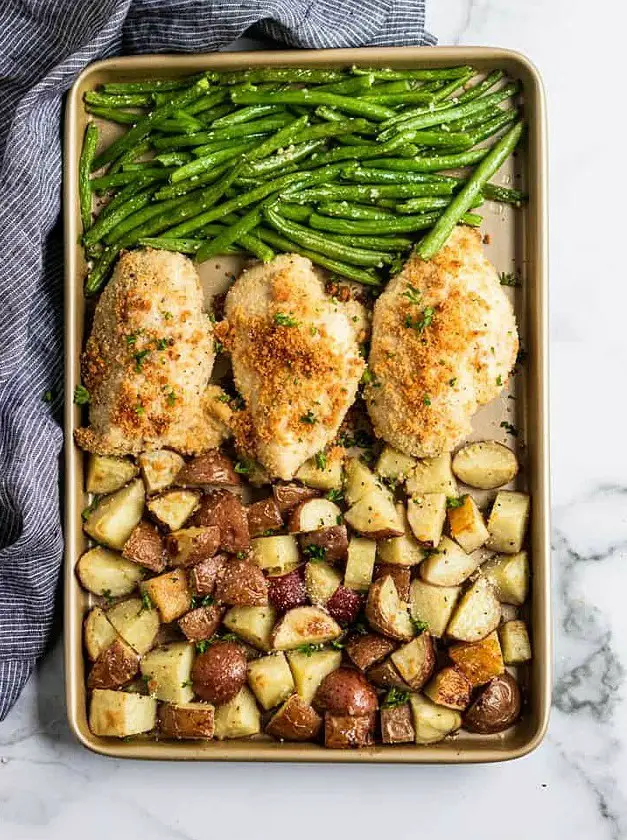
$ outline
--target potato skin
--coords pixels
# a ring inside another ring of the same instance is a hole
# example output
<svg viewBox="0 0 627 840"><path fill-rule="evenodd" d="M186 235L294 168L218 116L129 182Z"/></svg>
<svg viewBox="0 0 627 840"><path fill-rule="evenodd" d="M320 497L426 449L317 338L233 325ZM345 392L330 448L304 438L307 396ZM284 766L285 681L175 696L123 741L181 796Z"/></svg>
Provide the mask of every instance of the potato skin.
<svg viewBox="0 0 627 840"><path fill-rule="evenodd" d="M269 578L268 583L268 595L269 601L280 614L294 608L308 604L307 592L305 587L303 567L301 567L286 574Z"/></svg>
<svg viewBox="0 0 627 840"><path fill-rule="evenodd" d="M349 657L359 670L364 671L381 662L395 649L396 645L390 639L374 634L370 634L363 635L358 635L351 638L347 643L345 648L346 652Z"/></svg>
<svg viewBox="0 0 627 840"><path fill-rule="evenodd" d="M182 632L189 641L196 642L211 638L216 632L221 622L224 610L215 604L202 606L192 610L178 620L178 624Z"/></svg>
<svg viewBox="0 0 627 840"><path fill-rule="evenodd" d="M220 544L220 529L215 526L209 526L201 529L189 528L173 532L166 537L165 543L170 565L174 567L191 567L215 554Z"/></svg>
<svg viewBox="0 0 627 840"><path fill-rule="evenodd" d="M160 732L167 737L178 739L211 739L214 734L214 708L210 705L192 704L180 705L164 703L159 705L158 718L158 724Z"/></svg>
<svg viewBox="0 0 627 840"><path fill-rule="evenodd" d="M279 740L296 741L305 741L314 740L319 733L323 722L318 713L297 694L292 694L269 721L266 728L266 733Z"/></svg>
<svg viewBox="0 0 627 840"><path fill-rule="evenodd" d="M324 560L330 563L334 563L346 559L348 548L348 539L347 530L345 525L334 525L314 531L304 533L299 536L301 549L306 556L310 555L307 549L311 546L324 549Z"/></svg>
<svg viewBox="0 0 627 840"><path fill-rule="evenodd" d="M282 528L283 522L281 512L274 498L269 497L260 501L254 503L248 506L247 512L250 536L253 537L264 535L267 531L273 531Z"/></svg>
<svg viewBox="0 0 627 840"><path fill-rule="evenodd" d="M347 668L339 668L329 674L323 679L314 696L313 705L317 710L339 715L361 716L373 713L378 707L378 701L376 691L361 672Z"/></svg>
<svg viewBox="0 0 627 840"><path fill-rule="evenodd" d="M249 550L250 546L250 536L246 511L239 497L226 490L219 490L208 493L202 497L198 509L191 520L191 524L198 527L217 526L220 532L220 550L231 553Z"/></svg>
<svg viewBox="0 0 627 840"><path fill-rule="evenodd" d="M195 487L209 485L236 486L241 483L240 477L235 471L231 459L218 450L212 450L194 458L185 464L176 476L175 482L178 486L187 487Z"/></svg>
<svg viewBox="0 0 627 840"><path fill-rule="evenodd" d="M163 540L156 527L145 521L141 521L132 531L122 550L122 556L126 559L139 564L156 573L162 572L165 568L166 564Z"/></svg>
<svg viewBox="0 0 627 840"><path fill-rule="evenodd" d="M413 743L415 735L411 709L408 703L390 708L381 707L380 718L382 740L384 744Z"/></svg>
<svg viewBox="0 0 627 840"><path fill-rule="evenodd" d="M309 499L317 497L320 495L319 491L311 488L296 484L273 484L272 490L275 501L282 515L283 514L290 512L301 503Z"/></svg>
<svg viewBox="0 0 627 840"><path fill-rule="evenodd" d="M507 671L501 675L493 678L484 688L469 708L464 717L463 727L470 732L482 734L491 734L500 732L508 728L519 718L521 709L521 695L519 687L516 681Z"/></svg>
<svg viewBox="0 0 627 840"><path fill-rule="evenodd" d="M190 586L194 594L198 596L205 596L213 594L219 576L228 560L227 556L223 554L219 554L202 561L193 567L189 573L189 578Z"/></svg>
<svg viewBox="0 0 627 840"><path fill-rule="evenodd" d="M341 625L349 625L355 621L360 611L363 604L363 598L358 592L340 585L326 603L325 608L334 619Z"/></svg>
<svg viewBox="0 0 627 840"><path fill-rule="evenodd" d="M262 606L268 603L268 583L261 569L251 561L234 559L226 562L217 578L214 596L218 602L232 606Z"/></svg>
<svg viewBox="0 0 627 840"><path fill-rule="evenodd" d="M338 749L357 748L371 746L374 742L373 734L375 723L375 714L357 716L337 715L325 712L325 727L324 731L325 747L331 749Z"/></svg>
<svg viewBox="0 0 627 840"><path fill-rule="evenodd" d="M410 597L411 567L406 567L390 564L376 564L374 569L373 580L377 580L386 576L391 576L396 587L399 597L403 601L408 602Z"/></svg>
<svg viewBox="0 0 627 840"><path fill-rule="evenodd" d="M247 660L242 646L234 642L220 641L210 646L207 651L198 655L191 669L191 676L194 692L204 700L217 705L225 703L232 699L240 690L246 681L247 673Z"/></svg>
<svg viewBox="0 0 627 840"><path fill-rule="evenodd" d="M368 679L375 685L382 688L387 688L396 687L410 692L412 689L403 679L391 660L387 659L368 670L367 675Z"/></svg>
<svg viewBox="0 0 627 840"><path fill-rule="evenodd" d="M132 648L120 639L115 639L111 645L98 656L90 672L87 682L88 689L113 689L121 687L132 680L139 671L139 657Z"/></svg>

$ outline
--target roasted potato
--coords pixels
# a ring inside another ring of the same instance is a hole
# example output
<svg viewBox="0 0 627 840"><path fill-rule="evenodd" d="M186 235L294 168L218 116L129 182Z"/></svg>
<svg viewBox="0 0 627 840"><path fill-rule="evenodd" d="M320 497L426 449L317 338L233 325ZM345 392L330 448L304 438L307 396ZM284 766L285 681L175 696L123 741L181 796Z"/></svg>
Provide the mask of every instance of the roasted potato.
<svg viewBox="0 0 627 840"><path fill-rule="evenodd" d="M392 497L388 490L377 487L360 498L345 514L345 520L355 531L365 537L369 537L374 540L402 536L404 532L403 521L396 508Z"/></svg>
<svg viewBox="0 0 627 840"><path fill-rule="evenodd" d="M451 469L451 457L449 452L433 458L426 458L418 461L406 482L406 490L409 495L440 494L452 497L457 496L457 485Z"/></svg>
<svg viewBox="0 0 627 840"><path fill-rule="evenodd" d="M94 663L88 677L87 684L88 689L113 689L122 687L135 677L139 669L139 655L120 638L116 638L98 657Z"/></svg>
<svg viewBox="0 0 627 840"><path fill-rule="evenodd" d="M443 536L437 546L436 550L430 553L420 566L420 576L423 580L432 585L450 587L457 586L466 580L477 568L481 560L480 556L468 554L458 545L447 537Z"/></svg>
<svg viewBox="0 0 627 840"><path fill-rule="evenodd" d="M123 558L140 565L156 573L162 572L166 565L164 543L158 530L152 524L142 520L133 530L125 544L122 553Z"/></svg>
<svg viewBox="0 0 627 840"><path fill-rule="evenodd" d="M177 453L167 450L155 450L140 454L138 459L147 492L151 494L160 492L171 485L185 463L183 458Z"/></svg>
<svg viewBox="0 0 627 840"><path fill-rule="evenodd" d="M166 537L165 544L167 551L170 565L176 567L191 567L215 555L221 540L220 529L216 526L208 526L206 527L190 527L173 532Z"/></svg>
<svg viewBox="0 0 627 840"><path fill-rule="evenodd" d="M396 668L389 658L371 668L367 672L368 679L375 685L381 688L397 688L404 691L411 691L411 687L404 681Z"/></svg>
<svg viewBox="0 0 627 840"><path fill-rule="evenodd" d="M143 656L140 664L141 672L145 680L149 693L157 699L173 703L185 703L191 701L193 694L191 687L191 670L194 657L194 646L186 642L175 642L150 651Z"/></svg>
<svg viewBox="0 0 627 840"><path fill-rule="evenodd" d="M336 504L326 498L314 498L300 503L290 514L288 525L288 530L292 533L310 532L333 526L341 523L341 510Z"/></svg>
<svg viewBox="0 0 627 840"><path fill-rule="evenodd" d="M273 484L272 489L274 499L281 513L282 514L289 513L301 503L305 501L319 496L319 492L312 488L302 486L298 484Z"/></svg>
<svg viewBox="0 0 627 840"><path fill-rule="evenodd" d="M443 637L456 604L460 593L460 587L433 586L416 577L411 583L409 601L411 618L415 621L426 624L432 636Z"/></svg>
<svg viewBox="0 0 627 840"><path fill-rule="evenodd" d="M305 584L303 567L300 567L284 575L269 578L268 583L268 597L269 601L278 613L284 613L290 610L307 604L307 590Z"/></svg>
<svg viewBox="0 0 627 840"><path fill-rule="evenodd" d="M387 576L374 582L369 589L365 611L367 620L372 628L381 634L400 641L409 641L414 637L415 633L412 621L407 611L407 605L399 599L395 585L391 576Z"/></svg>
<svg viewBox="0 0 627 840"><path fill-rule="evenodd" d="M304 555L316 559L323 559L330 563L342 561L346 558L348 550L348 539L346 525L334 525L332 526L301 534L299 537L300 545Z"/></svg>
<svg viewBox="0 0 627 840"><path fill-rule="evenodd" d="M523 551L513 555L506 554L495 557L483 564L482 571L493 586L498 599L503 603L520 606L526 601L529 587L529 562L527 552Z"/></svg>
<svg viewBox="0 0 627 840"><path fill-rule="evenodd" d="M376 491L384 489L380 479L358 458L350 458L346 461L345 468L344 494L347 504L351 506L360 501L364 496Z"/></svg>
<svg viewBox="0 0 627 840"><path fill-rule="evenodd" d="M172 531L180 530L199 505L199 494L189 490L170 490L160 495L150 498L147 503L148 510L158 523L165 526Z"/></svg>
<svg viewBox="0 0 627 840"><path fill-rule="evenodd" d="M518 665L529 661L532 657L530 642L526 624L523 620L513 620L503 623L499 628L499 636L502 648L504 662L508 665Z"/></svg>
<svg viewBox="0 0 627 840"><path fill-rule="evenodd" d="M86 484L87 493L100 494L109 494L121 488L137 475L139 470L135 464L129 459L94 454L90 454L88 462Z"/></svg>
<svg viewBox="0 0 627 840"><path fill-rule="evenodd" d="M479 642L453 644L448 649L449 656L459 671L463 673L474 688L484 684L494 677L501 675L504 671L504 662L497 634L495 630Z"/></svg>
<svg viewBox="0 0 627 840"><path fill-rule="evenodd" d="M361 671L365 671L384 660L395 648L395 644L390 640L378 635L369 633L364 635L356 635L349 639L345 647L346 652L351 660Z"/></svg>
<svg viewBox="0 0 627 840"><path fill-rule="evenodd" d="M192 597L189 587L186 574L183 569L175 569L150 579L143 582L141 588L143 593L148 596L152 604L156 607L163 622L168 623L177 619L191 609Z"/></svg>
<svg viewBox="0 0 627 840"><path fill-rule="evenodd" d="M386 443L377 461L375 471L380 477L397 481L404 481L413 470L416 464L416 459L397 451Z"/></svg>
<svg viewBox="0 0 627 840"><path fill-rule="evenodd" d="M466 495L463 499L462 504L448 509L448 522L451 535L456 542L469 554L475 551L485 544L489 536L483 517L476 503L472 497Z"/></svg>
<svg viewBox="0 0 627 840"><path fill-rule="evenodd" d="M234 559L224 564L217 580L214 595L219 603L231 606L261 606L268 603L268 584L260 568L248 560Z"/></svg>
<svg viewBox="0 0 627 840"><path fill-rule="evenodd" d="M465 713L463 725L468 731L481 734L491 734L503 731L515 723L520 716L521 704L521 697L520 690L516 681L507 671L501 675L493 678L484 688Z"/></svg>
<svg viewBox="0 0 627 840"><path fill-rule="evenodd" d="M499 491L494 502L488 521L487 528L490 535L487 545L488 549L508 554L518 554L521 550L529 517L530 497L524 493L505 491Z"/></svg>
<svg viewBox="0 0 627 840"><path fill-rule="evenodd" d="M103 609L97 606L89 611L84 621L83 632L84 643L89 659L93 661L97 659L103 651L107 649L119 636Z"/></svg>
<svg viewBox="0 0 627 840"><path fill-rule="evenodd" d="M319 686L313 700L313 705L316 710L341 715L350 715L354 716L367 715L377 710L378 702L376 691L360 671L347 668L339 668L326 675Z"/></svg>
<svg viewBox="0 0 627 840"><path fill-rule="evenodd" d="M407 518L412 531L416 539L420 544L431 547L437 546L440 541L446 516L447 504L446 495L442 493L431 493L420 495L413 495L407 502Z"/></svg>
<svg viewBox="0 0 627 840"><path fill-rule="evenodd" d="M356 621L357 617L363 606L363 596L357 592L344 586L340 585L326 603L325 607L331 617L341 625L346 626L351 624Z"/></svg>
<svg viewBox="0 0 627 840"><path fill-rule="evenodd" d="M305 585L308 597L312 604L320 606L326 604L341 584L342 576L338 570L324 561L309 561L305 567Z"/></svg>
<svg viewBox="0 0 627 840"><path fill-rule="evenodd" d="M280 535L276 536L259 537L252 540L252 553L253 561L262 569L278 574L283 574L296 568L301 563L296 538L292 535Z"/></svg>
<svg viewBox="0 0 627 840"><path fill-rule="evenodd" d="M434 669L436 660L435 647L430 633L425 630L410 642L401 646L390 655L390 659L405 683L415 690L419 690L430 678Z"/></svg>
<svg viewBox="0 0 627 840"><path fill-rule="evenodd" d="M224 617L223 622L226 628L240 637L254 647L263 651L269 651L272 646L272 633L276 619L276 613L272 605L256 606L232 607Z"/></svg>
<svg viewBox="0 0 627 840"><path fill-rule="evenodd" d="M380 713L381 732L383 744L413 743L415 736L411 708L408 702L390 707L382 706Z"/></svg>
<svg viewBox="0 0 627 840"><path fill-rule="evenodd" d="M297 694L292 694L272 717L266 727L266 733L279 740L294 741L307 741L315 739L319 733L322 726L322 719L313 708L309 705Z"/></svg>
<svg viewBox="0 0 627 840"><path fill-rule="evenodd" d="M142 517L144 506L144 488L141 479L134 479L131 483L112 494L100 500L95 508L88 515L83 527L87 534L99 543L117 550L121 550L131 533Z"/></svg>
<svg viewBox="0 0 627 840"><path fill-rule="evenodd" d="M261 733L261 719L255 698L247 687L243 686L237 695L226 703L215 709L215 737L219 740L252 736Z"/></svg>
<svg viewBox="0 0 627 840"><path fill-rule="evenodd" d="M136 564L123 558L118 553L99 546L89 550L82 555L76 566L76 572L82 586L94 595L116 597L130 594L144 577L143 569Z"/></svg>
<svg viewBox="0 0 627 840"><path fill-rule="evenodd" d="M108 610L106 614L107 618L119 635L140 655L146 653L153 645L159 629L159 616L157 612L137 598L133 598L117 603Z"/></svg>
<svg viewBox="0 0 627 840"><path fill-rule="evenodd" d="M209 639L216 633L221 622L223 614L223 609L216 604L211 604L193 609L187 613L178 620L179 627L188 641L196 642Z"/></svg>
<svg viewBox="0 0 627 840"><path fill-rule="evenodd" d="M474 642L483 639L499 626L501 614L500 606L492 587L484 577L479 577L465 593L459 601L447 628L448 636L459 641Z"/></svg>
<svg viewBox="0 0 627 840"><path fill-rule="evenodd" d="M424 547L420 545L414 536L408 523L406 510L404 504L399 503L395 506L403 524L404 532L402 536L382 540L377 543L377 552L378 558L382 563L404 567L409 567L417 565L425 558L427 553Z"/></svg>
<svg viewBox="0 0 627 840"><path fill-rule="evenodd" d="M240 477L235 471L231 459L216 449L197 456L183 466L176 476L175 482L178 486L187 487L228 486L238 486L241 482Z"/></svg>
<svg viewBox="0 0 627 840"><path fill-rule="evenodd" d="M513 480L518 471L518 463L515 455L509 448L495 441L471 442L463 446L455 455L452 462L452 470L459 480L472 487L483 489L491 489L499 487Z"/></svg>
<svg viewBox="0 0 627 840"><path fill-rule="evenodd" d="M428 698L419 694L411 694L409 700L412 711L415 734L415 743L424 745L436 743L459 729L462 723L462 719L459 712L434 703Z"/></svg>
<svg viewBox="0 0 627 840"><path fill-rule="evenodd" d="M341 628L334 619L320 608L313 606L303 606L290 610L277 622L272 635L273 649L278 650L292 650L303 645L324 643L338 638L342 632Z"/></svg>
<svg viewBox="0 0 627 840"><path fill-rule="evenodd" d="M227 641L219 641L210 645L208 649L197 656L191 669L191 679L194 693L201 698L213 704L219 705L227 702L236 696L246 681L247 671L247 662L243 647L238 643Z"/></svg>
<svg viewBox="0 0 627 840"><path fill-rule="evenodd" d="M141 695L137 693L130 693L114 690L94 689L91 700L89 719L89 727L93 734L104 737L126 737L150 731L156 726L157 702L155 698Z"/></svg>
<svg viewBox="0 0 627 840"><path fill-rule="evenodd" d="M276 502L272 496L252 504L248 506L247 513L250 536L253 537L261 536L278 529L282 528L283 524L281 512Z"/></svg>
<svg viewBox="0 0 627 840"><path fill-rule="evenodd" d="M212 739L214 734L214 717L215 709L211 704L191 702L190 703L172 704L162 703L159 707L159 731L166 737L177 739Z"/></svg>
<svg viewBox="0 0 627 840"><path fill-rule="evenodd" d="M248 665L248 684L263 709L268 710L273 708L283 702L294 690L294 680L284 652L280 652L253 660Z"/></svg>
<svg viewBox="0 0 627 840"><path fill-rule="evenodd" d="M191 524L198 527L217 526L220 532L220 550L232 553L236 553L248 550L250 546L250 537L246 510L239 497L227 490L218 490L203 496L198 510L195 514Z"/></svg>
<svg viewBox="0 0 627 840"><path fill-rule="evenodd" d="M298 695L307 703L311 703L322 680L331 672L339 668L342 656L340 651L329 648L304 652L298 651L291 651L286 654Z"/></svg>
<svg viewBox="0 0 627 840"><path fill-rule="evenodd" d="M352 536L349 542L347 559L344 576L344 586L359 592L367 592L372 581L375 561L377 544L374 540Z"/></svg>
<svg viewBox="0 0 627 840"><path fill-rule="evenodd" d="M195 596L202 596L213 595L218 577L221 573L226 563L230 562L227 555L219 554L202 561L194 566L189 571L189 584Z"/></svg>
<svg viewBox="0 0 627 840"><path fill-rule="evenodd" d="M342 488L342 467L346 451L341 447L334 447L324 454L324 458L312 458L308 460L301 466L296 474L296 478L311 487L325 491Z"/></svg>
<svg viewBox="0 0 627 840"><path fill-rule="evenodd" d="M338 715L325 712L324 721L324 729L325 747L332 749L360 748L372 745L374 741L375 713L361 716Z"/></svg>
<svg viewBox="0 0 627 840"><path fill-rule="evenodd" d="M411 568L407 567L390 564L376 564L374 568L373 579L377 580L387 576L391 576L393 580L400 598L403 601L408 602L410 596Z"/></svg>
<svg viewBox="0 0 627 840"><path fill-rule="evenodd" d="M423 691L426 696L436 704L452 709L463 710L469 705L472 689L472 685L463 673L455 667L447 666L439 671L425 687Z"/></svg>

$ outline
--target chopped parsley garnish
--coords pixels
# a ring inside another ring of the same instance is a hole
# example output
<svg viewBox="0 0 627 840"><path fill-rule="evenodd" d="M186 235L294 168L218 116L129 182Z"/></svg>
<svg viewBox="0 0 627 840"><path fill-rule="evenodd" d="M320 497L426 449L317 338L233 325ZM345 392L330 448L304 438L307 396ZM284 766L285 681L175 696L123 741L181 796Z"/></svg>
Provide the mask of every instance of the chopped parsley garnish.
<svg viewBox="0 0 627 840"><path fill-rule="evenodd" d="M308 558L314 561L324 561L326 556L327 551L326 547L320 545L310 544L304 548L304 554L306 554Z"/></svg>
<svg viewBox="0 0 627 840"><path fill-rule="evenodd" d="M420 334L428 327L432 325L435 314L435 309L432 307L426 307L423 311L420 319L413 319L408 315L405 320L405 326L415 330Z"/></svg>
<svg viewBox="0 0 627 840"><path fill-rule="evenodd" d="M503 385L502 375L501 377L500 373L496 378L496 385L500 387L501 386Z"/></svg>
<svg viewBox="0 0 627 840"><path fill-rule="evenodd" d="M216 339L214 346L216 355L222 353L224 347L223 343L217 340Z"/></svg>
<svg viewBox="0 0 627 840"><path fill-rule="evenodd" d="M423 404L426 406L431 406L431 400L429 396L430 395L425 394L423 397Z"/></svg>
<svg viewBox="0 0 627 840"><path fill-rule="evenodd" d="M322 650L324 646L321 642L320 644L305 644L301 645L296 648L297 651L306 655L307 656L311 656L315 652Z"/></svg>
<svg viewBox="0 0 627 840"><path fill-rule="evenodd" d="M170 320L173 318L173 314L171 312L167 311L166 311L162 313L165 320Z"/></svg>
<svg viewBox="0 0 627 840"><path fill-rule="evenodd" d="M136 372L141 371L145 359L150 353L150 349L145 349L136 353L135 353L133 357L135 361L135 368Z"/></svg>
<svg viewBox="0 0 627 840"><path fill-rule="evenodd" d="M234 469L236 473L244 475L248 475L254 470L254 465L253 461L245 458L241 460L236 462L234 466Z"/></svg>
<svg viewBox="0 0 627 840"><path fill-rule="evenodd" d="M243 551L238 551L236 554L236 559L241 560L246 559L247 555L247 552Z"/></svg>
<svg viewBox="0 0 627 840"><path fill-rule="evenodd" d="M210 645L210 640L204 639L205 640L198 641L195 646L198 653L203 653L207 650Z"/></svg>
<svg viewBox="0 0 627 840"><path fill-rule="evenodd" d="M414 618L411 615L410 618L414 627L418 632L422 632L429 629L428 623Z"/></svg>
<svg viewBox="0 0 627 840"><path fill-rule="evenodd" d="M459 497L447 497L446 502L446 506L451 509L458 508L463 506L467 495L463 495Z"/></svg>
<svg viewBox="0 0 627 840"><path fill-rule="evenodd" d="M361 384L371 384L375 387L380 387L380 383L378 382L376 377L374 373L368 368L366 368L363 373L361 379Z"/></svg>
<svg viewBox="0 0 627 840"><path fill-rule="evenodd" d="M298 321L291 315L279 312L274 314L273 319L275 324L281 326L294 327L298 326Z"/></svg>
<svg viewBox="0 0 627 840"><path fill-rule="evenodd" d="M501 285L506 286L513 287L517 287L521 285L520 280L516 274L512 272L512 273L501 272L499 275L499 281Z"/></svg>
<svg viewBox="0 0 627 840"><path fill-rule="evenodd" d="M110 589L104 589L102 593L102 597L104 597L108 605L110 605L113 601L114 600Z"/></svg>
<svg viewBox="0 0 627 840"><path fill-rule="evenodd" d="M153 610L153 604L148 593L144 592L141 599L142 607L141 605L140 613L146 610Z"/></svg>
<svg viewBox="0 0 627 840"><path fill-rule="evenodd" d="M332 648L333 648L337 650L341 650L345 647L344 643L339 640L332 640L330 644Z"/></svg>
<svg viewBox="0 0 627 840"><path fill-rule="evenodd" d="M413 304L419 304L421 295L420 291L413 286L409 284L407 288L403 295Z"/></svg>
<svg viewBox="0 0 627 840"><path fill-rule="evenodd" d="M227 393L223 393L216 397L217 401L224 403L229 403L230 399L229 395Z"/></svg>
<svg viewBox="0 0 627 840"><path fill-rule="evenodd" d="M500 427L505 429L508 433L514 437L518 437L518 432L517 428L513 425L506 421L502 421L500 424Z"/></svg>
<svg viewBox="0 0 627 840"><path fill-rule="evenodd" d="M363 621L357 621L353 626L353 630L359 635L368 635L370 631L364 623Z"/></svg>
<svg viewBox="0 0 627 840"><path fill-rule="evenodd" d="M316 423L317 419L313 413L310 408L305 415L300 416L300 421L307 424L312 425Z"/></svg>
<svg viewBox="0 0 627 840"><path fill-rule="evenodd" d="M343 501L344 498L342 490L338 489L332 489L327 492L326 497L328 500L335 502Z"/></svg>
<svg viewBox="0 0 627 840"><path fill-rule="evenodd" d="M157 350L162 351L163 351L167 348L170 343L171 342L167 340L169 339L161 338L163 339L159 339L155 342Z"/></svg>
<svg viewBox="0 0 627 840"><path fill-rule="evenodd" d="M145 414L145 410L143 406L139 403L134 407L134 411L137 415L141 415Z"/></svg>
<svg viewBox="0 0 627 840"><path fill-rule="evenodd" d="M325 470L327 467L327 458L326 453L322 452L318 452L314 457L314 459L317 469L321 470Z"/></svg>
<svg viewBox="0 0 627 840"><path fill-rule="evenodd" d="M85 522L91 513L97 508L100 501L100 496L96 495L88 506L84 508L81 513L81 517Z"/></svg>
<svg viewBox="0 0 627 840"><path fill-rule="evenodd" d="M52 391L49 390L44 393L42 397L42 401L49 404L51 403L53 398Z"/></svg>
<svg viewBox="0 0 627 840"><path fill-rule="evenodd" d="M381 704L381 707L391 709L405 704L409 697L409 692L403 690L396 687L390 688Z"/></svg>
<svg viewBox="0 0 627 840"><path fill-rule="evenodd" d="M86 404L90 402L90 394L88 390L82 385L77 385L75 388L73 398L74 404L78 405L82 405Z"/></svg>
<svg viewBox="0 0 627 840"><path fill-rule="evenodd" d="M191 680L186 680L181 683L181 688L191 687L193 684Z"/></svg>
<svg viewBox="0 0 627 840"><path fill-rule="evenodd" d="M191 600L191 604L192 608L211 606L215 603L214 597L207 595L201 598L198 596L193 596Z"/></svg>
<svg viewBox="0 0 627 840"><path fill-rule="evenodd" d="M457 380L457 377L454 377L449 380L448 384L452 387L456 384Z"/></svg>

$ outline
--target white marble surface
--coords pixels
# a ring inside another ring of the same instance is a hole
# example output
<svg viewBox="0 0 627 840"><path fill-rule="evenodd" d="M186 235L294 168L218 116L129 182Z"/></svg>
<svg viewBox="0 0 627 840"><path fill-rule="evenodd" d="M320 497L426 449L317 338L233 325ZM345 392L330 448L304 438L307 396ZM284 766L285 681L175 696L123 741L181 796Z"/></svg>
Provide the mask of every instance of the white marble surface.
<svg viewBox="0 0 627 840"><path fill-rule="evenodd" d="M301 839L358 835L364 838L437 836L551 840L559 835L574 840L627 838L627 702L624 691L627 654L627 613L624 594L627 571L627 453L623 441L627 355L624 324L627 301L622 245L624 180L614 162L623 152L622 134L613 143L607 132L625 118L615 110L624 54L625 4L619 0L429 0L429 26L442 43L489 44L522 50L538 64L547 84L550 116L552 441L556 631L555 700L549 735L543 745L529 757L506 765L447 768L148 764L110 760L90 754L73 741L65 722L61 650L56 647L0 729L0 836L8 840L54 840L86 834L94 840L122 831L125 836L158 840L220 836L286 838L296 833Z"/></svg>

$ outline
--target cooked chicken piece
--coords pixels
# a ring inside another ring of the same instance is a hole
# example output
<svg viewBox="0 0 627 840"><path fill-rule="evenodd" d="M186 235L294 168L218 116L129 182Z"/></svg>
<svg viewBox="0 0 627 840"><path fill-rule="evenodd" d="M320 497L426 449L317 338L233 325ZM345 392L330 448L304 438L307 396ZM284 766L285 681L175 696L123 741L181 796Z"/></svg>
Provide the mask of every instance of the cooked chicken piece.
<svg viewBox="0 0 627 840"><path fill-rule="evenodd" d="M333 300L325 291L323 281L308 259L292 254L279 256L267 265L255 266L241 275L228 293L225 305L225 320L216 326L216 333L231 353L235 383L246 404L246 411L234 413L235 435L240 447L263 465L271 475L286 479L292 478L300 466L333 439L347 410L353 401L365 366L359 352L359 339L363 340L354 302L345 304Z"/></svg>
<svg viewBox="0 0 627 840"><path fill-rule="evenodd" d="M471 431L471 418L480 406L495 398L502 389L514 364L518 348L517 330L513 310L500 285L496 270L484 256L479 231L459 225L440 252L429 262L413 254L402 270L389 284L375 304L369 365L373 380L366 388L365 397L376 434L403 453L420 457L431 457L454 448Z"/></svg>
<svg viewBox="0 0 627 840"><path fill-rule="evenodd" d="M177 253L149 249L122 253L111 280L104 290L97 305L92 329L82 360L82 379L90 393L90 427L76 430L76 441L82 448L101 454L137 453L148 449L167 447L190 455L218 446L225 436L224 418L216 414L216 394L213 387L206 390L215 359L211 319L202 311L203 298L199 279L191 260Z"/></svg>

